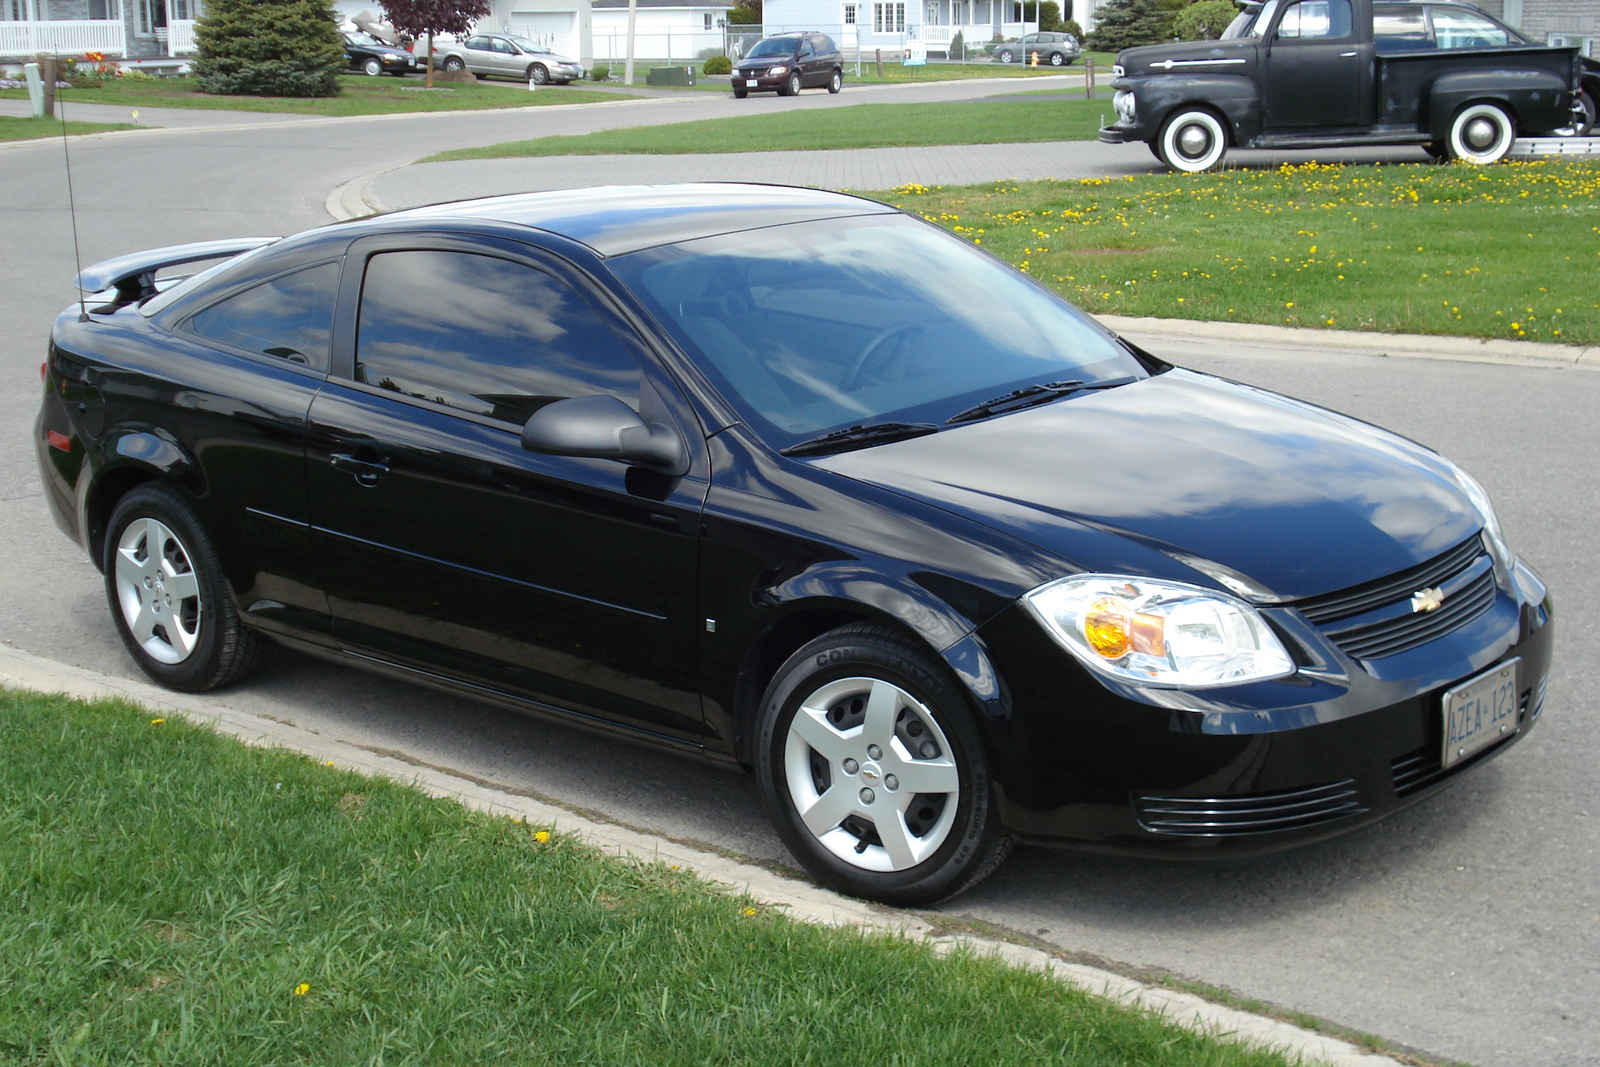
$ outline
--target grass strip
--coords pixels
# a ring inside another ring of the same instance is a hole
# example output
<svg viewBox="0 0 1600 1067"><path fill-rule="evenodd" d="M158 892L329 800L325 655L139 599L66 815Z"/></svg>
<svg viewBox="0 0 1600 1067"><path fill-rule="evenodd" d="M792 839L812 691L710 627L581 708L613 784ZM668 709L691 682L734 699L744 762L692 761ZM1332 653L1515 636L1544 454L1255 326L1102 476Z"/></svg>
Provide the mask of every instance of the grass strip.
<svg viewBox="0 0 1600 1067"><path fill-rule="evenodd" d="M1228 1067L1285 1063L1279 1056L1220 1043L1094 998L1040 975L968 955L938 958L925 943L798 924L668 867L607 860L576 841L507 819L482 815L393 783L328 768L282 750L263 750L124 704L5 692L0 699L6 754L0 774L0 1061L23 1063L124 1064L634 1064L1021 1063Z"/></svg>
<svg viewBox="0 0 1600 1067"><path fill-rule="evenodd" d="M12 141L62 136L63 123L57 118L41 118L0 116L0 141ZM69 121L65 125L67 135L76 135L139 128L131 124L103 123Z"/></svg>
<svg viewBox="0 0 1600 1067"><path fill-rule="evenodd" d="M98 104L130 108L161 107L315 115L334 117L419 112L493 109L611 101L631 98L628 94L570 86L543 86L536 93L514 84L437 84L433 90L426 89L420 76L401 78L341 77L339 95L325 98L294 98L204 94L193 77L109 80L94 88L58 88L58 99L70 109L73 104ZM0 99L26 99L26 89L0 89Z"/></svg>
<svg viewBox="0 0 1600 1067"><path fill-rule="evenodd" d="M1503 163L1488 167L1423 164L1360 166L1316 164L1192 175L1171 173L1115 179L1017 182L946 188L909 185L873 195L924 216L980 244L1092 312L1337 329L1542 341L1579 345L1600 344L1600 162L1575 159Z"/></svg>
<svg viewBox="0 0 1600 1067"><path fill-rule="evenodd" d="M948 102L935 104L866 104L814 110L794 109L736 117L601 131L592 134L552 136L434 154L423 162L504 157L615 154L712 154L791 150L818 150L1096 139L1102 115L1111 113L1106 100L1033 100L1010 97L999 101Z"/></svg>

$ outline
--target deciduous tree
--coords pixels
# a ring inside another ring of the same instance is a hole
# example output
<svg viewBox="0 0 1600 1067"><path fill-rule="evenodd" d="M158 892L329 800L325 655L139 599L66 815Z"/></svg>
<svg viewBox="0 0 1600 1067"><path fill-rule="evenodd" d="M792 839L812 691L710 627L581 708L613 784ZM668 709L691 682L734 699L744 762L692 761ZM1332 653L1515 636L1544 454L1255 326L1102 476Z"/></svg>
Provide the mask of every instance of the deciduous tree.
<svg viewBox="0 0 1600 1067"><path fill-rule="evenodd" d="M467 34L476 22L491 13L490 0L379 0L388 21L397 30L411 38L427 40L426 85L432 87L433 63L433 36L440 33L461 36Z"/></svg>

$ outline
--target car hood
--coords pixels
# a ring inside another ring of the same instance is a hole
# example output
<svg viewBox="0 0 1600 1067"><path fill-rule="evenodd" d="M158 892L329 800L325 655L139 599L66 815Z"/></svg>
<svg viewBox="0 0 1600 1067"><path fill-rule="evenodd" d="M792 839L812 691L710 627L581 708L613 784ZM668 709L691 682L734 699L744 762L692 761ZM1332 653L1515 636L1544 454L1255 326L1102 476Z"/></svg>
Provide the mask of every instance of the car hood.
<svg viewBox="0 0 1600 1067"><path fill-rule="evenodd" d="M1469 538L1482 524L1447 460L1414 442L1342 415L1271 393L1193 372L1174 370L1127 386L1092 392L935 434L821 459L820 467L911 496L1011 534L1061 558L1074 569L1152 573L1152 550L1259 600L1290 600L1340 589L1414 566Z"/></svg>
<svg viewBox="0 0 1600 1067"><path fill-rule="evenodd" d="M764 69L779 65L787 65L797 62L797 58L794 54L756 57L746 57L735 64L735 69Z"/></svg>
<svg viewBox="0 0 1600 1067"><path fill-rule="evenodd" d="M1220 73L1248 76L1254 69L1257 55L1255 38L1178 42L1129 48L1120 52L1116 61L1124 76L1153 73L1201 74Z"/></svg>

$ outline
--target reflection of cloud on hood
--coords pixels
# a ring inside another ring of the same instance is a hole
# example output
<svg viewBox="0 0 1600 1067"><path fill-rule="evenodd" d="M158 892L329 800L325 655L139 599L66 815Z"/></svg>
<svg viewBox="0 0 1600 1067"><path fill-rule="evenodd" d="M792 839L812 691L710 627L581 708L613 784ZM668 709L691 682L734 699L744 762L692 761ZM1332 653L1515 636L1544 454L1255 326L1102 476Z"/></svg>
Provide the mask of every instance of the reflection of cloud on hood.
<svg viewBox="0 0 1600 1067"><path fill-rule="evenodd" d="M1215 561L1286 595L1309 595L1420 563L1468 537L1480 525L1445 460L1404 438L1297 401L1179 370L1101 393L1086 394L931 436L829 458L825 464L841 473L890 486L1013 530L1034 543L1066 552L1067 527L1082 525Z"/></svg>

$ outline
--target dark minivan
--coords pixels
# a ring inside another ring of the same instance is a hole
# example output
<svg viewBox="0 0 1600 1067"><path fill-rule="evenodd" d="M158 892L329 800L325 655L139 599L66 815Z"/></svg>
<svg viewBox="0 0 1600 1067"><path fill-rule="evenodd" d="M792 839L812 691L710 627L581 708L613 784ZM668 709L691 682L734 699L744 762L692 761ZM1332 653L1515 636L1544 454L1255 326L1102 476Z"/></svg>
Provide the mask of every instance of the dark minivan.
<svg viewBox="0 0 1600 1067"><path fill-rule="evenodd" d="M842 56L835 42L826 34L809 32L775 34L760 41L734 66L731 77L733 96L743 98L750 92L775 91L778 95L794 96L803 88L827 88L830 93L838 93L842 87Z"/></svg>

